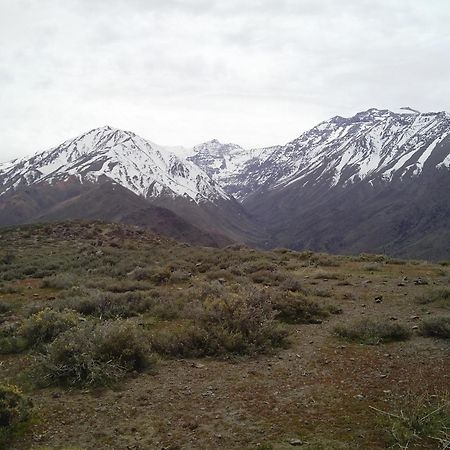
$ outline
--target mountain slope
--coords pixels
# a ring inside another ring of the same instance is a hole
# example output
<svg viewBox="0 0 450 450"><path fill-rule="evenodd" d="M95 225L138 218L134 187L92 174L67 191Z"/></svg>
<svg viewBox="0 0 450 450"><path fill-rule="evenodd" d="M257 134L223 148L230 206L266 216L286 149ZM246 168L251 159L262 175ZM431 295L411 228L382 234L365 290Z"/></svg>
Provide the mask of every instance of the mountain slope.
<svg viewBox="0 0 450 450"><path fill-rule="evenodd" d="M195 229L199 228L204 235L217 236L213 240L225 243L258 239L258 232L243 208L213 180L196 165L175 155L168 149L150 142L131 132L108 127L103 127L90 131L49 150L27 158L0 165L0 210L11 211L13 199L17 202L17 195L7 195L37 186L40 193L52 191L51 198L64 202L74 188L74 179L81 185L102 185L106 182L119 185L140 198L136 209L143 210L143 200L146 206L153 205L170 210L178 217ZM43 220L46 216L31 214L38 196L21 195L21 217L28 221ZM67 210L53 203L54 210L51 216L55 221L70 218L72 213L67 216ZM110 216L109 202L99 204L94 218L104 219ZM88 201L84 196L77 199L80 214L84 214L85 206L81 200ZM131 213L129 206L123 197L117 207ZM4 216L3 223L8 222L8 218Z"/></svg>
<svg viewBox="0 0 450 450"><path fill-rule="evenodd" d="M409 111L395 113L390 111L372 109L348 118L336 117L319 125L285 146L279 148L256 168L247 166L244 175L254 180L258 187L244 199L244 205L267 229L270 236L268 244L345 253L369 252L387 252L395 255L415 257L446 258L450 257L450 244L447 238L450 227L450 117L447 113L420 113Z"/></svg>
<svg viewBox="0 0 450 450"><path fill-rule="evenodd" d="M141 196L148 198L163 196L170 197L183 197L198 203L204 201L214 201L219 198L231 199L220 187L195 165L175 155L168 150L142 138L133 133L106 126L92 130L74 139L69 140L48 151L40 153L31 158L14 161L0 166L0 185L3 191L22 185L65 179L70 176L77 176L80 180L95 181L103 175Z"/></svg>
<svg viewBox="0 0 450 450"><path fill-rule="evenodd" d="M81 183L74 176L69 179L52 183L36 183L30 186L8 191L4 196L0 197L0 226L10 226L27 223L33 223L54 222L62 220L92 219L136 225L142 226L156 233L169 236L180 241L200 245L216 247L231 244L231 240L220 234L209 233L196 227L168 209L152 205L147 201L119 185L104 179L99 183Z"/></svg>

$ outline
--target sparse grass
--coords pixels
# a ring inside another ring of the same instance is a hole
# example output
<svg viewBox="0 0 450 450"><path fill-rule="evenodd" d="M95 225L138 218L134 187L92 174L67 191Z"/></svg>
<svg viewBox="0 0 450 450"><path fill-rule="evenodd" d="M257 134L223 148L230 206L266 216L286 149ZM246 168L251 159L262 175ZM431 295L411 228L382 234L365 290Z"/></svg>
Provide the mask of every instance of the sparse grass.
<svg viewBox="0 0 450 450"><path fill-rule="evenodd" d="M380 417L381 426L386 436L387 443L393 448L407 449L412 448L423 448L422 445L434 443L436 449L448 449L450 445L450 403L447 397L439 400L428 398L424 396L417 396L409 395L395 411L386 411L371 407Z"/></svg>
<svg viewBox="0 0 450 450"><path fill-rule="evenodd" d="M411 333L407 327L397 322L392 322L385 319L369 319L369 318L346 324L342 324L335 327L335 333L339 336L348 340L370 345L375 345L386 342L407 340L411 337Z"/></svg>
<svg viewBox="0 0 450 450"><path fill-rule="evenodd" d="M450 308L450 288L444 287L440 288L436 288L429 291L423 294L416 299L421 304L427 304L434 303L444 307Z"/></svg>
<svg viewBox="0 0 450 450"><path fill-rule="evenodd" d="M386 330L385 322L397 328L395 320L421 314L410 296L429 288L414 286L413 280L426 276L433 294L425 303L433 318L448 301L433 292L447 289L446 267L421 262L414 266L403 260L400 265L383 255L366 255L362 258L280 250L261 251L238 245L223 249L199 248L180 244L132 227L114 224L68 223L0 230L0 256L12 251L14 258L7 264L0 263L0 305L7 304L0 312L0 352L10 354L0 358L0 377L16 382L29 383L24 375L30 373L35 381L48 386L89 388L69 395L59 388L44 389L25 384L40 406L37 427L22 437L21 448L60 448L65 442L93 447L126 448L135 432L143 438L139 445L150 448L177 445L230 448L246 448L257 442L267 442L255 448L291 449L287 436L304 436L304 449L350 449L383 448L382 437L376 429L365 400L382 398L379 403L402 397L405 389L425 384L433 388L445 384L443 360L445 345L423 338L381 349L346 344L337 346L330 332L345 304L344 328L355 328L352 319L382 314L394 320L377 320L384 325L367 330L367 325L360 325L358 330L345 331L346 339L372 344L407 338L403 328ZM19 332L22 325L40 313L66 313L68 308L79 320L65 331L57 326L29 327L41 343L35 348ZM190 432L189 424L200 414L205 417L220 417L196 434ZM167 358L161 365L161 373L153 378L139 373L154 367L155 355ZM88 436L79 422L94 417L95 437ZM374 368L392 362L387 379L378 378ZM229 412L232 419L226 425L230 432L222 433L220 416ZM110 389L90 389L97 385L111 385L131 375L137 379L126 380ZM375 306L371 300L381 293L389 300ZM382 276L367 276L373 267L382 268ZM193 357L207 357L202 363L179 360ZM106 408L106 414L93 413L93 405ZM133 331L113 331L109 328L131 327ZM401 289L396 286L404 276L409 279ZM152 423L151 433L139 424ZM356 393L365 396L346 403ZM440 443L432 439L426 450ZM288 344L292 347L284 352L276 353ZM158 421L153 423L153 410L157 412ZM242 416L233 417L233 411L242 411ZM127 420L121 428L122 413ZM149 401L152 407L140 409Z"/></svg>
<svg viewBox="0 0 450 450"><path fill-rule="evenodd" d="M419 328L420 332L423 336L440 338L443 339L450 339L450 316L441 316L439 317L434 317L426 319L422 321Z"/></svg>

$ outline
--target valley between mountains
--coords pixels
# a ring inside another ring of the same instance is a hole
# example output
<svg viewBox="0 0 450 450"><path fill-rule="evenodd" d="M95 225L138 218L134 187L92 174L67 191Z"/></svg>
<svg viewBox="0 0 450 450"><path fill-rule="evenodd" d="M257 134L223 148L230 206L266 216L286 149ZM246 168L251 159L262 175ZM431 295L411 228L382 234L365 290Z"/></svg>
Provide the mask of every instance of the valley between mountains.
<svg viewBox="0 0 450 450"><path fill-rule="evenodd" d="M321 123L287 144L258 149L245 149L235 144L223 144L214 139L189 149L162 147L135 134L107 126L95 129L31 157L0 164L0 226L74 219L96 219L138 225L188 243L210 246L223 246L238 242L266 249L280 247L355 255L362 252L382 253L394 256L440 260L450 256L450 115L445 112L422 113L407 107L393 111L372 108L348 118L337 116Z"/></svg>

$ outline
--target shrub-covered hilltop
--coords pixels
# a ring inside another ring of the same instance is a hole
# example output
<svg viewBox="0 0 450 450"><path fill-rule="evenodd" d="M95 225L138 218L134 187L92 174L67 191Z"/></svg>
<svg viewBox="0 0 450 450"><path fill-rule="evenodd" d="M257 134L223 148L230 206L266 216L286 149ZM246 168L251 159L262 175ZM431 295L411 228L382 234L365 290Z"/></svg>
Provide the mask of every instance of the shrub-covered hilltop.
<svg viewBox="0 0 450 450"><path fill-rule="evenodd" d="M376 449L389 448L444 449L449 444L450 332L450 267L444 260L441 264L393 259L382 255L339 256L286 250L260 251L237 245L219 249L188 246L130 226L92 222L78 222L17 227L0 231L0 448L35 449L287 449L297 445L307 449Z"/></svg>

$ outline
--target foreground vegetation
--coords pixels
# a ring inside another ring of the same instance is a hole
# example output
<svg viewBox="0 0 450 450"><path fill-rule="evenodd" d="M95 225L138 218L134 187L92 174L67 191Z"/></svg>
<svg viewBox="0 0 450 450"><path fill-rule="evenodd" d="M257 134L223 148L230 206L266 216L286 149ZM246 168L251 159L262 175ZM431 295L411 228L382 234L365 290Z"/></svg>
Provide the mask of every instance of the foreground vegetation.
<svg viewBox="0 0 450 450"><path fill-rule="evenodd" d="M28 427L42 430L51 425L45 417L51 412L46 410L62 392L71 392L70 403L74 409L87 407L78 396L88 388L94 393L102 387L112 394L127 383L133 383L139 392L155 385L159 375L167 384L168 372L181 361L192 361L189 371L216 367L224 386L241 372L255 379L249 386L255 396L260 389L271 391L270 378L262 374L278 360L278 386L289 380L288 397L299 395L293 386L302 379L301 373L316 374L303 379L323 385L323 396L333 396L334 378L327 381L329 373L355 364L356 356L349 356L324 370L321 361L329 361L338 349L358 356L360 364L371 365L375 350L360 345L391 346L383 355L403 346L425 345L445 353L439 357L443 366L449 357L445 352L449 336L448 300L449 266L397 260L379 254L348 257L286 250L260 251L237 245L222 249L196 248L148 233L138 228L93 222L19 227L1 232L0 250L0 373L9 384L0 393L0 442L10 446L13 438L17 448L27 448L29 436L36 436L36 432L25 430L32 411L28 396L40 399L34 410L35 424ZM264 400L253 419L264 424L262 433L270 441L258 442L261 432L231 441L219 437L214 444L195 437L199 419L190 418L185 426L194 436L189 448L243 448L258 444L258 448L282 448L290 434L306 436L305 448L369 448L389 443L382 426L374 430L370 420L371 406L385 412L385 405L366 404L365 444L346 432L320 442L316 435L321 433L317 420L300 427L294 425L298 412L291 411L275 434L273 426L276 414L261 410ZM161 404L157 416L152 419L155 428L140 439L149 439L146 445L133 442L134 448L154 446L167 432ZM62 442L48 437L48 445L94 446L87 436L78 437L79 441L67 434ZM421 437L420 448L436 448L444 432L436 429ZM449 384L448 378L438 376L430 388L435 391L430 398L443 399ZM343 417L361 414L359 393L346 397L347 408ZM114 448L114 439L98 437L95 442L96 448ZM448 418L448 407L439 408L439 420ZM171 432L167 438L175 449L179 438ZM412 383L407 390L423 389L427 386ZM305 367L292 372L295 359ZM331 407L331 398L322 406L324 414ZM109 414L105 411L98 423L107 423ZM423 317L407 312L418 307ZM227 398L231 404L243 395L236 393L236 398ZM131 440L135 432L123 431ZM104 408L115 408L113 399ZM343 412L334 411L334 421ZM161 388L173 392L173 385Z"/></svg>

